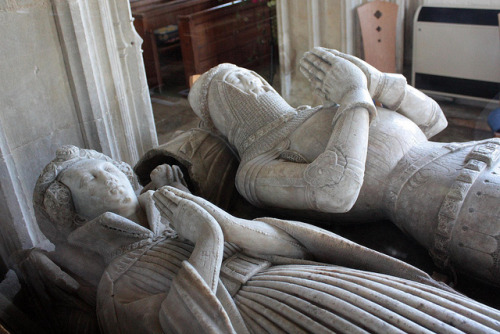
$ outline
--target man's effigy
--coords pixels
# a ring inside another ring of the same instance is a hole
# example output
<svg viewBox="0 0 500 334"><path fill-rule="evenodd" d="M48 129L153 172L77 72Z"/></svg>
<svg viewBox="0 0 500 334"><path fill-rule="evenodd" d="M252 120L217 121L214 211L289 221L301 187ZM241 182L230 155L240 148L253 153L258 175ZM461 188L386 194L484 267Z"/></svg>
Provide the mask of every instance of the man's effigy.
<svg viewBox="0 0 500 334"><path fill-rule="evenodd" d="M139 178L148 181L148 166L152 160L165 155L171 157L184 167L202 194L208 189L219 189L218 194L224 193L220 180L213 182L207 175L221 169L226 171L222 179L229 184L233 174L237 191L254 206L288 211L288 216L305 213L316 221L363 221L389 219L426 248L440 268L462 272L494 285L500 285L499 242L500 230L499 179L500 141L496 139L462 143L438 143L427 140L447 126L444 115L436 102L407 84L403 76L382 73L357 58L324 48L317 48L305 54L300 68L311 82L312 88L324 99L324 105L316 107L303 106L296 108L289 106L273 88L256 73L228 64L219 65L201 76L191 89L189 100L194 111L203 121L201 129L184 134L162 147L150 151L136 167ZM380 101L385 107L375 107L372 98ZM205 131L209 131L214 137L209 139ZM226 185L226 191L232 191L232 185ZM219 155L224 162L218 163Z"/></svg>
<svg viewBox="0 0 500 334"><path fill-rule="evenodd" d="M134 188L135 182L130 166L94 151L67 146L58 150L55 158L43 171L35 187L34 204L41 229L56 246L55 251L47 254L35 250L19 263L19 272L26 283L33 285L48 305L60 307L60 316L54 318L61 332L91 332L96 329L86 309L77 306L95 304L101 333L176 333L180 332L255 333L270 331L327 333L332 332L375 332L379 333L406 332L494 332L500 330L500 312L472 300L431 279L427 274L403 262L353 243L330 232L302 223L272 218L263 218L251 221L232 216L209 202L188 192L180 168L160 164L151 174L151 184L137 197ZM29 275L37 271L43 280Z"/></svg>

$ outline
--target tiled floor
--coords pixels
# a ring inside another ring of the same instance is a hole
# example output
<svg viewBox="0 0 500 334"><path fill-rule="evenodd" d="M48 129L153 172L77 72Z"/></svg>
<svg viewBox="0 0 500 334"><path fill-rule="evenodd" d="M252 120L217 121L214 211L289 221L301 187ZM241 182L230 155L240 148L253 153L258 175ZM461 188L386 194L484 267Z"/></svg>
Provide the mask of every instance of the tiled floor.
<svg viewBox="0 0 500 334"><path fill-rule="evenodd" d="M154 113L154 117L158 136L158 140L160 144L167 142L174 135L176 130L186 130L197 126L199 121L199 120L190 107L186 97L180 95L169 93L171 94L156 94L152 96L152 104Z"/></svg>

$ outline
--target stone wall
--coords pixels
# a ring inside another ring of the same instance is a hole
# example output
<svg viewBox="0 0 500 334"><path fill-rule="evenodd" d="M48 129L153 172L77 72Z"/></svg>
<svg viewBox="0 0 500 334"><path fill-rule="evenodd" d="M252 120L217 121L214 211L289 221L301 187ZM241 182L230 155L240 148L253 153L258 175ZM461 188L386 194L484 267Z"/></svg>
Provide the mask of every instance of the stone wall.
<svg viewBox="0 0 500 334"><path fill-rule="evenodd" d="M156 133L142 61L140 46L142 41L133 29L128 0L0 0L0 122L0 253L5 262L13 251L38 245L43 246L44 238L37 228L31 204L32 193L37 177L45 165L54 158L55 149L66 144L95 149L132 164L147 150L157 144Z"/></svg>

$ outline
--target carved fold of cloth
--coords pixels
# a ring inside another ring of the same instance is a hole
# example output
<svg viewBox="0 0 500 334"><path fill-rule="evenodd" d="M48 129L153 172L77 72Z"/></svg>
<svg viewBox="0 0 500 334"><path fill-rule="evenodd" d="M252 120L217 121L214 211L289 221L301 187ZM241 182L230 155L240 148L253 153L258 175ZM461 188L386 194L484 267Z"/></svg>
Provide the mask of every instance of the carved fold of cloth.
<svg viewBox="0 0 500 334"><path fill-rule="evenodd" d="M499 328L499 313L494 310L487 310L470 299L422 284L395 278L390 276L335 266L286 265L272 267L256 275L242 287L235 297L235 302L251 332L326 333L330 332L353 333L423 333L496 332Z"/></svg>
<svg viewBox="0 0 500 334"><path fill-rule="evenodd" d="M266 332L321 333L337 332L350 333L374 332L379 333L428 332L449 333L470 332L483 333L500 331L500 312L494 310L454 292L402 278L344 267L286 258L261 259L243 254L227 243L217 294L213 293L187 260L193 249L193 245L178 239L158 238L150 243L116 258L108 267L100 283L98 294L98 311L101 328L107 333L215 332L260 333Z"/></svg>

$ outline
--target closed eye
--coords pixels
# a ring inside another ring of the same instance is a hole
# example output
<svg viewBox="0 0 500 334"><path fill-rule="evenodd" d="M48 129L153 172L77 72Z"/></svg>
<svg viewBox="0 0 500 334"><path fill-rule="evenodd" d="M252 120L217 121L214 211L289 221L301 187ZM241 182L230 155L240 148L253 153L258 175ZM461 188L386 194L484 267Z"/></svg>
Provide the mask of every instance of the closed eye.
<svg viewBox="0 0 500 334"><path fill-rule="evenodd" d="M106 172L110 172L110 173L114 172L116 168L115 167L115 166L110 163L105 163L103 167L103 168Z"/></svg>
<svg viewBox="0 0 500 334"><path fill-rule="evenodd" d="M86 174L88 175L83 176L80 181L80 188L83 188L87 186L89 182L91 182L94 178L95 180L95 176L91 174Z"/></svg>

